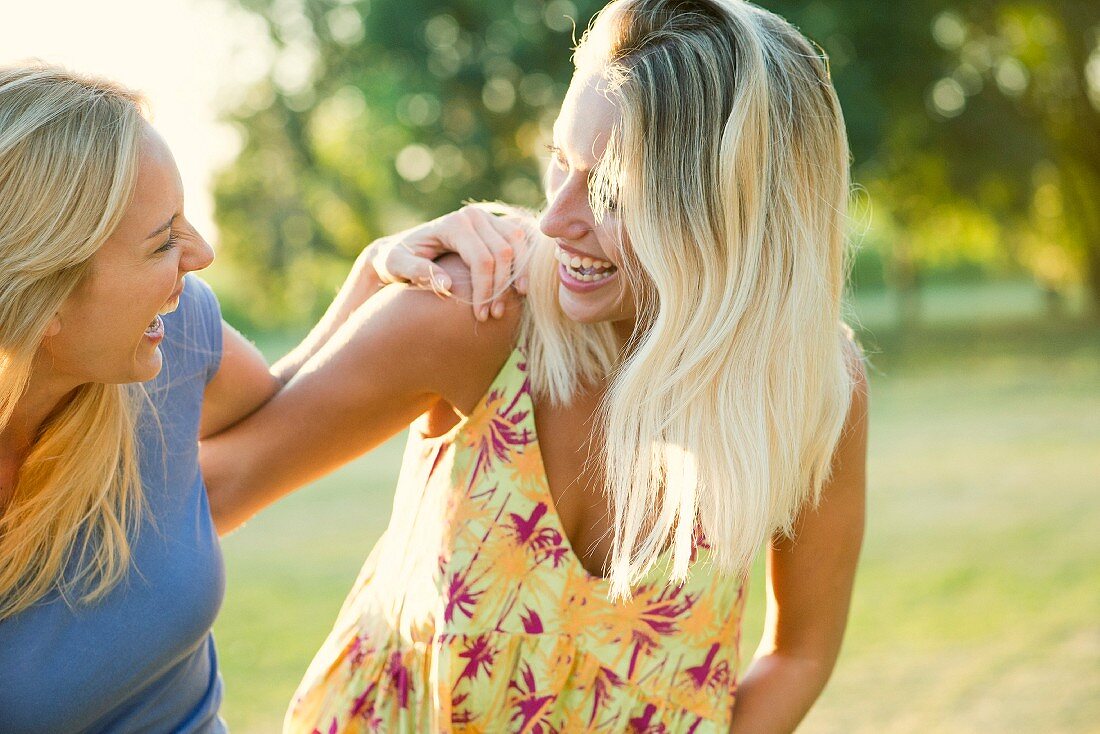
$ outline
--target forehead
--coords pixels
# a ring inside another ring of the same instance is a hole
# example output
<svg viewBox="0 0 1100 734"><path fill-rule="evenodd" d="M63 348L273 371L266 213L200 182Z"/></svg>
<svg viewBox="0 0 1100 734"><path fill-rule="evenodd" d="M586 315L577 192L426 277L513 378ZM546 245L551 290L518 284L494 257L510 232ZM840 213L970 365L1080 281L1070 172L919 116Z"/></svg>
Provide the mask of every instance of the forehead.
<svg viewBox="0 0 1100 734"><path fill-rule="evenodd" d="M166 143L156 131L146 123L143 128L140 142L137 183L133 199L132 205L144 208L160 206L175 210L182 195L182 182L175 160Z"/></svg>
<svg viewBox="0 0 1100 734"><path fill-rule="evenodd" d="M134 193L117 228L104 246L114 244L131 248L144 242L150 233L164 224L178 212L182 204L182 184L175 161L166 144L151 126L146 123L140 136L137 177Z"/></svg>
<svg viewBox="0 0 1100 734"><path fill-rule="evenodd" d="M609 135L619 116L619 108L608 98L606 82L599 73L578 73L572 80L554 127L554 133L556 144L572 155L589 164L599 159L605 149Z"/></svg>

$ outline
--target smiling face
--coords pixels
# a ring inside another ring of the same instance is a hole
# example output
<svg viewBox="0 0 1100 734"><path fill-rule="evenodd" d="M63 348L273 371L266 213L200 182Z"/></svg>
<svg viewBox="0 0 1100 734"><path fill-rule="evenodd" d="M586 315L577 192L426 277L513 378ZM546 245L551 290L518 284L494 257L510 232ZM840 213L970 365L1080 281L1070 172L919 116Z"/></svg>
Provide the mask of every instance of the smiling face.
<svg viewBox="0 0 1100 734"><path fill-rule="evenodd" d="M636 320L636 299L621 269L624 247L630 247L613 205L598 224L591 208L589 190L592 171L602 156L619 113L617 107L607 98L602 77L597 74L578 74L573 79L554 127L553 155L546 178L547 205L540 222L541 232L554 240L557 250L560 306L567 317L581 323L615 322L621 333L630 334Z"/></svg>
<svg viewBox="0 0 1100 734"><path fill-rule="evenodd" d="M165 331L159 315L171 311L178 305L185 273L207 267L214 257L211 248L184 218L182 185L176 164L165 143L147 124L142 133L135 193L116 230L92 257L86 275L62 305L49 328L42 345L40 363L53 377L78 385L88 382L119 383L146 381L156 376L163 365L159 346Z"/></svg>

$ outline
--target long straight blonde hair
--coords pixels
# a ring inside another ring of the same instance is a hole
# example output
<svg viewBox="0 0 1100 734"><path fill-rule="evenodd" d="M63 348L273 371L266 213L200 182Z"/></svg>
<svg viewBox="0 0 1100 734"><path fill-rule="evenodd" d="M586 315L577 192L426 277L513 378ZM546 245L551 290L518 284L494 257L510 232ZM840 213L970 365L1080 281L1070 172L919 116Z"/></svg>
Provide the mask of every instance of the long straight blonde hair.
<svg viewBox="0 0 1100 734"><path fill-rule="evenodd" d="M33 62L0 68L0 430L6 427L30 380L44 335L54 314L85 275L90 259L117 227L134 192L144 105L139 95L107 80L78 75L50 65ZM24 610L53 590L78 594L84 602L100 598L123 577L129 566L132 533L143 503L134 431L140 390L134 386L89 383L77 388L66 404L44 424L20 469L12 495L0 518L0 620Z"/></svg>
<svg viewBox="0 0 1100 734"><path fill-rule="evenodd" d="M639 322L626 349L620 353L608 324L580 325L565 319L556 303L556 270L551 245L535 248L525 330L534 390L568 402L579 379L611 375L602 411L606 480L614 532L610 570L612 596L624 597L669 548L673 582L686 577L694 543L704 539L719 570L744 574L763 541L776 533L791 535L800 509L817 503L843 428L854 383L851 331L841 320L842 297L848 272L847 221L849 151L843 119L824 56L784 19L741 0L616 0L600 11L575 51L577 74L600 73L620 114L589 187L594 215L599 222L615 199L620 226L633 244L624 254L623 271L639 300Z"/></svg>

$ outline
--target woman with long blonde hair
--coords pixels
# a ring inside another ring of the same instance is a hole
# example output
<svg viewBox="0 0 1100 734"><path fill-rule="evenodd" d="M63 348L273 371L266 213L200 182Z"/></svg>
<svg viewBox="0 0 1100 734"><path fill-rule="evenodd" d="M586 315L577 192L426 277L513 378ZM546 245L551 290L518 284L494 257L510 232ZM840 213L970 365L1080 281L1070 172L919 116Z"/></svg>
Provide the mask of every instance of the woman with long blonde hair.
<svg viewBox="0 0 1100 734"><path fill-rule="evenodd" d="M431 265L422 256L457 249L470 261L486 260L490 268L477 267L480 289L491 291L494 267L508 273L506 235L516 226L474 211L454 215L367 249L326 317L305 343L270 371L257 351L221 320L213 293L190 273L209 266L214 253L185 217L178 170L169 150L146 120L142 97L118 84L39 63L0 67L0 732L207 732L225 729L217 715L222 690L210 628L223 594L224 571L197 459L197 441L234 423L269 398L354 310L387 279L431 277Z"/></svg>
<svg viewBox="0 0 1100 734"><path fill-rule="evenodd" d="M461 306L401 287L385 288L363 305L325 348L263 409L202 447L215 505L235 523L298 483L304 461L315 469L340 462L413 422L389 526L371 554L328 639L310 667L287 714L287 731L768 732L793 730L825 686L840 649L863 529L867 391L860 355L841 313L845 277L849 155L842 115L823 55L785 20L742 0L616 0L600 12L575 52L576 71L555 125L546 199L529 265L528 301L511 300L502 321L478 325ZM765 635L744 678L739 677L740 626L748 567L762 543L768 546L768 609ZM249 456L233 482L216 470L234 456ZM460 283L462 266L446 265Z"/></svg>

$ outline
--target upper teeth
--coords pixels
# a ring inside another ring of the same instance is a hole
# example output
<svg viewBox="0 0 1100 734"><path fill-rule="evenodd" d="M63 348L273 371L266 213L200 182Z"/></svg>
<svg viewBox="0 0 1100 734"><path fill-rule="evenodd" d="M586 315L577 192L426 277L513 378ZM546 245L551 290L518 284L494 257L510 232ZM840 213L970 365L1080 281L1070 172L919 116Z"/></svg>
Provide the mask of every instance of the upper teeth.
<svg viewBox="0 0 1100 734"><path fill-rule="evenodd" d="M557 260L566 267L571 277L583 282L601 281L610 277L617 270L611 262L576 255L558 247L555 255Z"/></svg>

